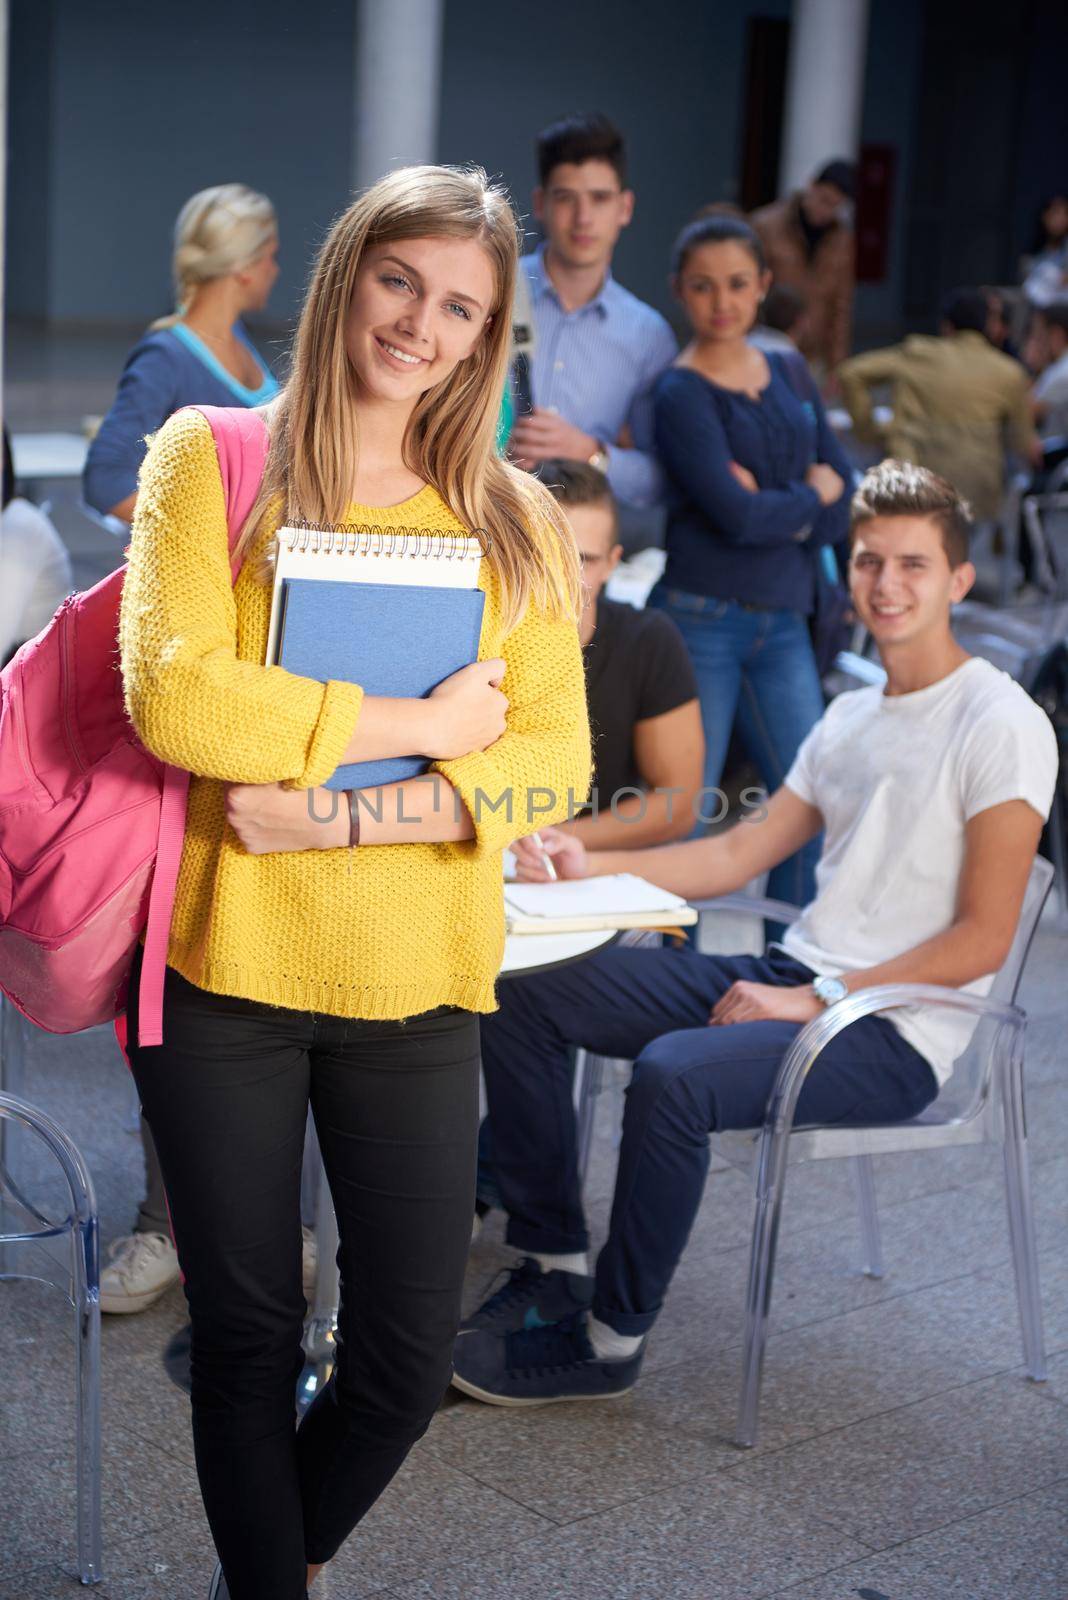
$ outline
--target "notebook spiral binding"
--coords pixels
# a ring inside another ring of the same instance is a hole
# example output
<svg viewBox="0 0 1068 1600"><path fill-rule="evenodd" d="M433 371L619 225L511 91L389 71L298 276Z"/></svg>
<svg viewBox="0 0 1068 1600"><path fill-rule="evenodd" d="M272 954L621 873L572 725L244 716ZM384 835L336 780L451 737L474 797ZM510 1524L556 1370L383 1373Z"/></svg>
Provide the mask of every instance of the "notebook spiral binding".
<svg viewBox="0 0 1068 1600"><path fill-rule="evenodd" d="M289 551L392 557L428 558L452 560L479 560L483 553L483 546L477 535L452 531L429 530L412 527L389 528L363 523L321 525L300 521L281 528L278 536L285 541Z"/></svg>

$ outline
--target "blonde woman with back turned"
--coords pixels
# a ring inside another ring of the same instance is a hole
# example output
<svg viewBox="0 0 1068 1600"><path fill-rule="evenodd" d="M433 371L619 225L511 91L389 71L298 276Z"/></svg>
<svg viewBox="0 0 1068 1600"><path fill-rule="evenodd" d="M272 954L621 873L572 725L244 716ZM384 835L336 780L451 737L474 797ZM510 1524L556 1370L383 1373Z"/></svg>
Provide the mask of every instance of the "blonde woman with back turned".
<svg viewBox="0 0 1068 1600"><path fill-rule="evenodd" d="M220 1560L210 1594L235 1600L297 1600L386 1486L429 1422L449 1379L474 1196L480 1012L492 1011L503 942L500 852L517 830L567 815L569 789L581 800L589 778L589 738L576 623L579 587L575 546L548 492L496 455L494 434L506 374L518 239L508 199L478 171L418 166L388 175L339 217L316 263L295 343L292 377L269 413L270 447L262 489L241 537L242 573L231 589L224 501L212 434L200 413L183 411L156 435L143 469L120 631L128 710L149 749L195 774L168 956L162 1046L131 1049L133 1069L162 1162L191 1315L193 1427L200 1484ZM485 610L478 658L422 700L374 698L348 682L317 683L264 664L270 597L269 562L277 527L296 520L480 533ZM341 1302L336 1374L294 1430L294 1387L301 1368L300 1162L309 1102L338 1213ZM341 806L331 822L330 792L315 792L341 763L405 754L428 757L434 777L384 786L373 808Z"/></svg>
<svg viewBox="0 0 1068 1600"><path fill-rule="evenodd" d="M244 185L232 183L210 187L192 196L180 210L175 226L172 268L175 291L175 314L156 320L128 356L113 403L90 448L83 479L84 500L97 511L131 522L145 441L176 409L193 404L256 407L276 397L279 385L252 344L240 320L247 312L263 311L277 277L278 223L270 200Z"/></svg>

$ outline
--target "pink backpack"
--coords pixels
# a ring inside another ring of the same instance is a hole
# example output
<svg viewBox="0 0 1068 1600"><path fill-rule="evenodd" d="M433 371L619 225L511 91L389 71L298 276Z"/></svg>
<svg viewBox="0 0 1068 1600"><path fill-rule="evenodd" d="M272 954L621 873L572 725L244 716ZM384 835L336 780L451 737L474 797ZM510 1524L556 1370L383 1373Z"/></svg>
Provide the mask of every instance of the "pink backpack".
<svg viewBox="0 0 1068 1600"><path fill-rule="evenodd" d="M0 988L25 1016L43 1029L64 1034L117 1018L124 1010L129 968L143 929L146 943L140 990L139 1044L161 1044L163 986L171 916L184 836L189 773L162 763L142 746L126 713L117 642L124 567L87 591L68 597L44 630L20 649L0 675ZM246 410L201 406L213 432L226 501L231 553L258 492L266 458L268 432L260 416Z"/></svg>

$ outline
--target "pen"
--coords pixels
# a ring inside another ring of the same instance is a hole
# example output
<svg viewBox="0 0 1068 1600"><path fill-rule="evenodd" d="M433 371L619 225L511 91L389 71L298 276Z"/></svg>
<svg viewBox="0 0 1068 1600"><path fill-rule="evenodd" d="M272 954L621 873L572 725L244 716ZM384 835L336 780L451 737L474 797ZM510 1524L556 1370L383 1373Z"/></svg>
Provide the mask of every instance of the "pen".
<svg viewBox="0 0 1068 1600"><path fill-rule="evenodd" d="M540 853L543 866L549 877L550 881L558 881L558 876L552 861L545 849L539 832L534 832L531 836Z"/></svg>

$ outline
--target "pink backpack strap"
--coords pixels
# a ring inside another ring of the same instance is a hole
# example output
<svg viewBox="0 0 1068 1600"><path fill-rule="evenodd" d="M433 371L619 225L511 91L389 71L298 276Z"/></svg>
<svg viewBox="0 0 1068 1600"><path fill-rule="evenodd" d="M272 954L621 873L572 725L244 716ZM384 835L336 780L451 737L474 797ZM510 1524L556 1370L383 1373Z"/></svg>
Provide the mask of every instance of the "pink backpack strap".
<svg viewBox="0 0 1068 1600"><path fill-rule="evenodd" d="M170 928L184 836L190 773L168 765L164 774L157 852L148 910L139 994L138 1044L143 1047L162 1044L162 1012L165 971ZM266 425L259 412L209 406L197 406L212 427L227 508L228 536L231 557L260 487L266 462L269 439ZM231 577L236 582L241 563L231 560Z"/></svg>

